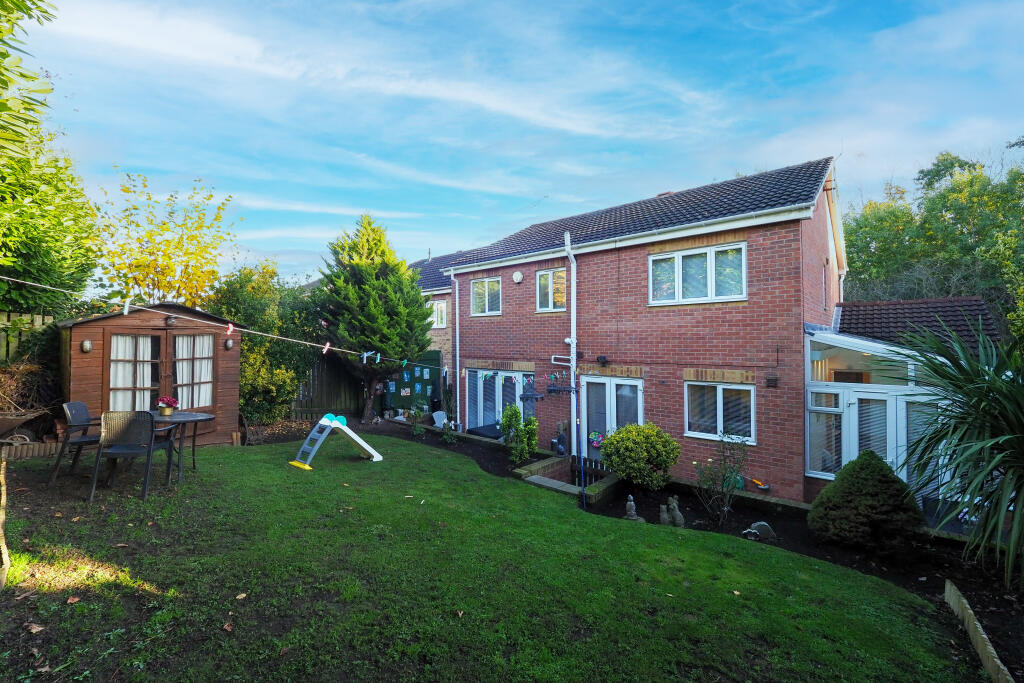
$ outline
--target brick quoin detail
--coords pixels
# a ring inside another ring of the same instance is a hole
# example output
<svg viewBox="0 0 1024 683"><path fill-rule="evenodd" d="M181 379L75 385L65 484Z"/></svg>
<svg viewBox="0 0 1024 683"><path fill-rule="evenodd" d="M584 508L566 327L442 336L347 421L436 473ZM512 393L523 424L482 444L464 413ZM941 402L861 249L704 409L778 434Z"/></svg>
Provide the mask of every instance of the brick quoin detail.
<svg viewBox="0 0 1024 683"><path fill-rule="evenodd" d="M716 455L718 442L684 436L684 373L687 369L753 372L756 390L756 445L749 449L748 475L771 485L773 495L801 502L820 489L812 480L805 481L804 436L805 423L804 322L829 324L839 289L836 263L825 264L829 255L825 200L822 192L812 218L578 255L578 349L581 363L594 363L600 354L617 366L640 366L643 372L645 421L662 427L681 444L681 457L672 474L689 479L695 478L692 462ZM462 358L535 362L538 391L545 391L546 375L566 368L550 364L551 356L569 354L570 312L536 313L536 270L569 265L564 257L533 263L522 263L457 275L460 303L460 353ZM747 301L648 307L648 255L653 253L740 241L747 242ZM500 316L471 317L469 282L483 275L502 278L502 311ZM554 394L535 404L542 447L556 434L556 422L570 418L570 396ZM461 421L466 425L466 379L460 375ZM453 330L455 315L452 297L449 303L449 327ZM826 298L822 299L822 267L827 268ZM779 378L776 389L765 386L769 374ZM512 280L516 270L524 274L520 284Z"/></svg>

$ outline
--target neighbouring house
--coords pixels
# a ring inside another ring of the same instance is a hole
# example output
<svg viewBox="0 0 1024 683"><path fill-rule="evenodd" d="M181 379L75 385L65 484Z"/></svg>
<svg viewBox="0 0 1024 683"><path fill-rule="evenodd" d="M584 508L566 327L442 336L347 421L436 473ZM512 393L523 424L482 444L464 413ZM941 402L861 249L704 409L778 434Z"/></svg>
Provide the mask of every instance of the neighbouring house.
<svg viewBox="0 0 1024 683"><path fill-rule="evenodd" d="M148 307L154 310L130 309L127 314L119 312L59 322L61 346L60 353L64 401L83 401L94 416L109 410L152 410L160 396L171 396L179 400L179 409L214 414L217 419L198 425L198 442L202 444L230 443L232 432L238 431L239 385L239 333L227 334L229 324L238 324L202 311L175 303L162 303Z"/></svg>
<svg viewBox="0 0 1024 683"><path fill-rule="evenodd" d="M841 466L866 447L875 449L898 468L909 437L924 423L920 393L896 360L899 336L916 324L960 330L980 319L988 332L995 328L981 300L849 304L842 301L846 254L832 158L826 158L530 226L487 246L418 262L423 288L444 310L452 346L458 420L467 429L482 431L498 422L505 406L515 403L538 418L542 446L564 429L568 452L601 457L589 435L604 435L627 423L655 422L680 442L682 455L672 474L693 480L693 462L714 457L723 439L738 439L749 445L747 475L769 485L772 495L796 501L811 501ZM540 401L521 400L536 391L546 396Z"/></svg>
<svg viewBox="0 0 1024 683"><path fill-rule="evenodd" d="M451 279L444 271L463 256L464 252L459 252L420 260L409 264L409 267L419 270L419 285L425 296L430 297L426 304L431 310L432 329L428 332L431 342L430 350L441 351L441 367L451 364L454 357L454 327L449 320L449 313L452 309L451 302Z"/></svg>

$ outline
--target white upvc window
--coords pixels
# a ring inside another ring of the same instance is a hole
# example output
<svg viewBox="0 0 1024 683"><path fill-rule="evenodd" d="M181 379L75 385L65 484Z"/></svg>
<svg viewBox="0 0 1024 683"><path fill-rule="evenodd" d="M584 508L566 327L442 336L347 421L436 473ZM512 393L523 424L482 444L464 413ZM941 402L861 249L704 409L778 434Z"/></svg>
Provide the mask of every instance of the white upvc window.
<svg viewBox="0 0 1024 683"><path fill-rule="evenodd" d="M501 280L500 276L496 277L472 280L470 284L471 293L471 315L480 316L501 315Z"/></svg>
<svg viewBox="0 0 1024 683"><path fill-rule="evenodd" d="M755 390L753 385L733 384L722 384L699 382L685 382L684 410L686 422L684 436L715 440L735 440L751 445L756 444Z"/></svg>
<svg viewBox="0 0 1024 683"><path fill-rule="evenodd" d="M427 302L426 307L431 310L430 320L432 324L432 329L445 328L447 325L447 302L444 300L436 300Z"/></svg>
<svg viewBox="0 0 1024 683"><path fill-rule="evenodd" d="M662 305L745 300L747 295L746 243L737 243L666 253L649 255L649 305Z"/></svg>
<svg viewBox="0 0 1024 683"><path fill-rule="evenodd" d="M537 312L562 311L566 310L566 268L561 268L543 270L537 271Z"/></svg>

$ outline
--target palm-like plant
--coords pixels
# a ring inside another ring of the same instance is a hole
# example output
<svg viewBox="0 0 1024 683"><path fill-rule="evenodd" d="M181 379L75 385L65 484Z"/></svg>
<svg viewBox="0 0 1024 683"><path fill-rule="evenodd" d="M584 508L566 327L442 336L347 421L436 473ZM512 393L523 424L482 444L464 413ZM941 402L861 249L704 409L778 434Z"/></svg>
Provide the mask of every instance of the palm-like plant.
<svg viewBox="0 0 1024 683"><path fill-rule="evenodd" d="M916 364L915 379L918 386L934 395L935 419L926 433L909 445L908 464L915 475L915 492L935 485L947 505L942 525L959 516L975 520L965 552L984 560L992 548L997 562L1004 562L1004 580L1009 586L1015 573L1024 573L1024 515L1019 514L1024 497L1024 339L994 341L978 331L976 346L947 329L942 337L928 330L909 337L907 359Z"/></svg>

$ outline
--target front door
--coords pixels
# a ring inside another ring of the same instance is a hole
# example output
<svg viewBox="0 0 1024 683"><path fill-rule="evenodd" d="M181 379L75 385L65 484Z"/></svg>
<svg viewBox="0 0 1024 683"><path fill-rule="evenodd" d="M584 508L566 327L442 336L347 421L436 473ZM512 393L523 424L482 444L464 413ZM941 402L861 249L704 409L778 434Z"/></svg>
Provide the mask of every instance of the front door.
<svg viewBox="0 0 1024 683"><path fill-rule="evenodd" d="M598 377L582 377L581 382L581 424L586 456L593 459L600 459L600 449L593 444L592 433L605 437L626 424L643 424L643 397L642 380Z"/></svg>

